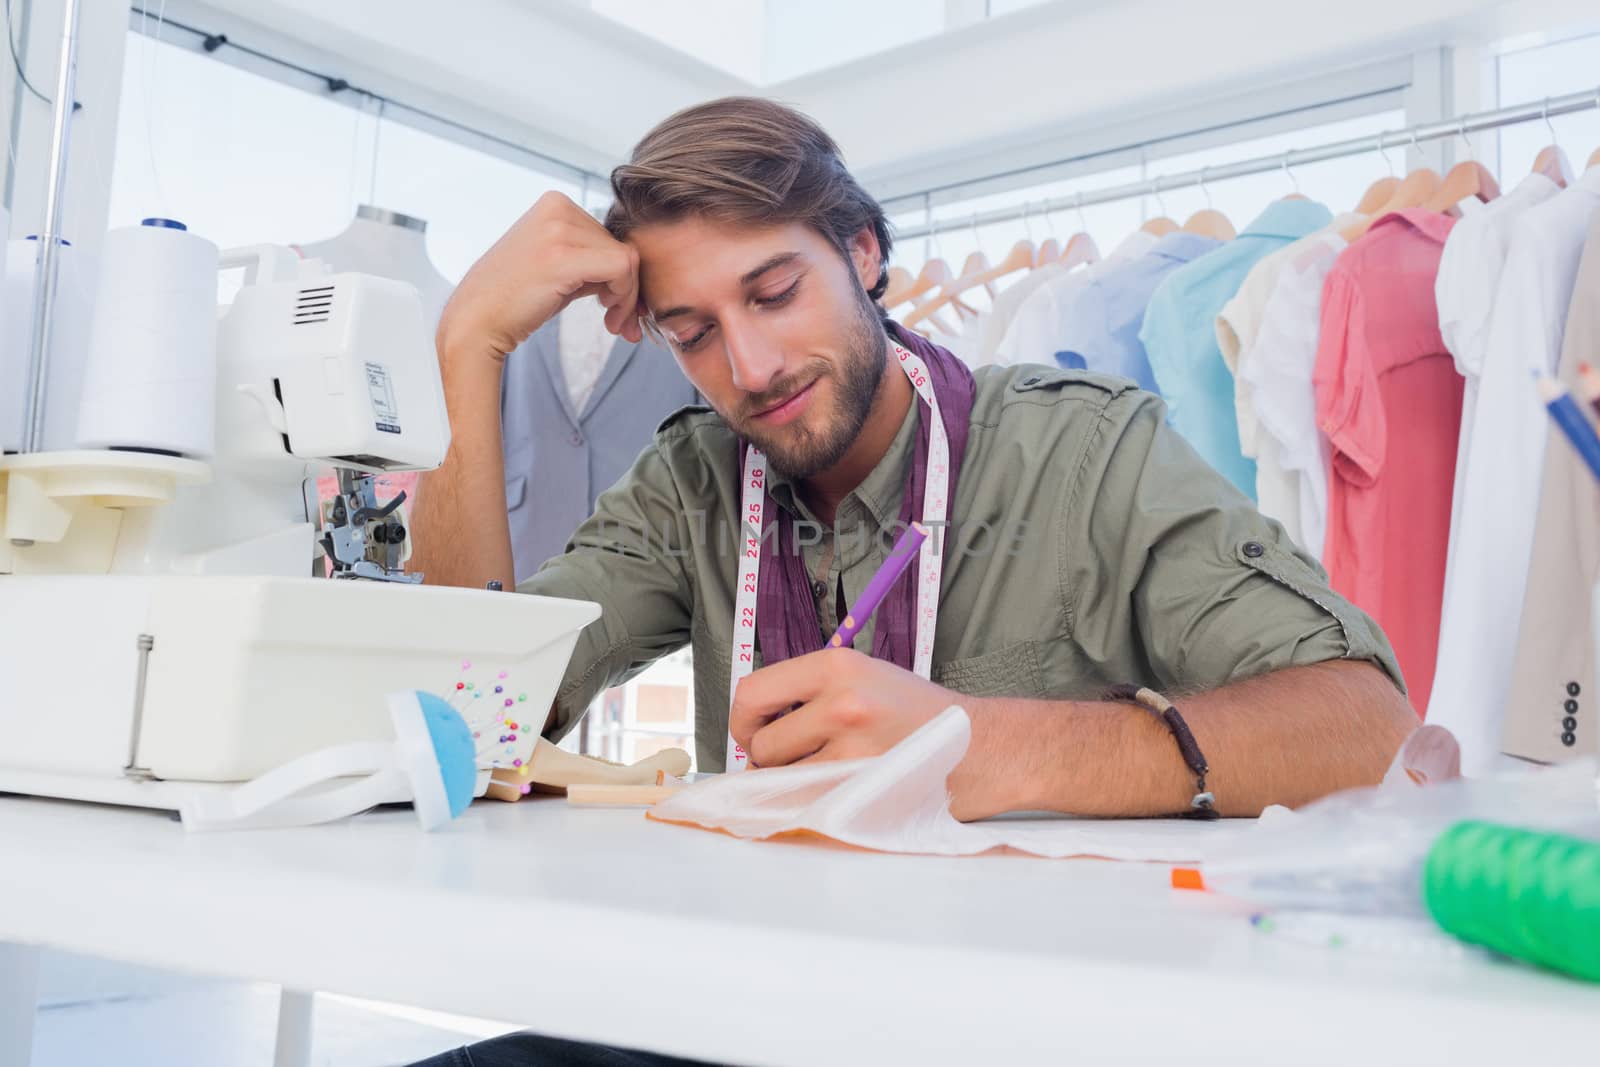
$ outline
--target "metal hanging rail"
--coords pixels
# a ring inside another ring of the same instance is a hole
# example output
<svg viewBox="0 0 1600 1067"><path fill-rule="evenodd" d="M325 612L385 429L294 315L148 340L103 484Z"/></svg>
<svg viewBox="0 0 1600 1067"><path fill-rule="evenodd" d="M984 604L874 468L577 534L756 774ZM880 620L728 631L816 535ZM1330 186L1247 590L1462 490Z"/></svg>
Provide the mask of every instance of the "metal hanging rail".
<svg viewBox="0 0 1600 1067"><path fill-rule="evenodd" d="M1600 87L1592 90L1410 127L1381 134L1203 168L1041 201L1035 201L946 220L945 226L933 221L896 229L896 239L901 241L928 236L954 227L979 226L1022 219L1037 213L1060 211L1165 193L1181 188L1278 170L1291 173L1293 167L1447 138L1600 108Z"/></svg>

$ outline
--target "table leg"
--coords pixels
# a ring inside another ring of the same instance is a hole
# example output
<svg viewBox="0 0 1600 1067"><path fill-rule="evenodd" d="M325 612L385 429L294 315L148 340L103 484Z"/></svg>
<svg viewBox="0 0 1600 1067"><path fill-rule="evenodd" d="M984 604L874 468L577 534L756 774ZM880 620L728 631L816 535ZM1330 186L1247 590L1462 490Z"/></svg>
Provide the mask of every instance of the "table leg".
<svg viewBox="0 0 1600 1067"><path fill-rule="evenodd" d="M40 951L36 946L0 942L0 1067L27 1067L31 1059L33 1030L38 1007L38 983Z"/></svg>
<svg viewBox="0 0 1600 1067"><path fill-rule="evenodd" d="M285 988L281 992L273 1067L310 1067L312 1047L314 994Z"/></svg>

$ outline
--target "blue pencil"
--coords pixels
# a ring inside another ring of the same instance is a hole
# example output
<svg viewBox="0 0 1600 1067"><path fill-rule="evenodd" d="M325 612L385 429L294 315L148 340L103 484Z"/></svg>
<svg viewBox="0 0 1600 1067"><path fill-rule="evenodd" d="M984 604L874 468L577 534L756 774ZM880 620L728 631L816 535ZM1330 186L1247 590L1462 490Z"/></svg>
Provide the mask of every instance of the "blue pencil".
<svg viewBox="0 0 1600 1067"><path fill-rule="evenodd" d="M1559 382L1535 371L1540 398L1552 417L1596 479L1600 482L1600 438L1566 387Z"/></svg>

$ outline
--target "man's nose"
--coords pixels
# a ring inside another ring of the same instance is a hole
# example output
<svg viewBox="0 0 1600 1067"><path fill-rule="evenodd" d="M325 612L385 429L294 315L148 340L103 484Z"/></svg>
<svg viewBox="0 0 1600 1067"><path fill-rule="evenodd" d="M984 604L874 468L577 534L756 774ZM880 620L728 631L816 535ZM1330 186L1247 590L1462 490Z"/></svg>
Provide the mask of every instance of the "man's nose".
<svg viewBox="0 0 1600 1067"><path fill-rule="evenodd" d="M744 392L758 394L765 392L782 373L784 364L781 348L754 325L741 322L723 325L726 352L732 373L733 384Z"/></svg>

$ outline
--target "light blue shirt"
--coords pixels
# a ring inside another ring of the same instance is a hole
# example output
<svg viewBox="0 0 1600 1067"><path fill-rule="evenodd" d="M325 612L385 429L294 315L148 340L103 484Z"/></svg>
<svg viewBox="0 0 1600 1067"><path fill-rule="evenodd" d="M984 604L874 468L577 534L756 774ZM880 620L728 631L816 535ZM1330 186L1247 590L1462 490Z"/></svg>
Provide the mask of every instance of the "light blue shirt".
<svg viewBox="0 0 1600 1067"><path fill-rule="evenodd" d="M1062 367L1116 375L1134 380L1143 389L1154 391L1155 382L1139 333L1147 305L1153 292L1170 273L1220 246L1215 239L1179 231L1161 238L1147 253L1104 274L1080 288L1062 314L1062 327L1054 357Z"/></svg>
<svg viewBox="0 0 1600 1067"><path fill-rule="evenodd" d="M1235 239L1167 275L1151 296L1140 333L1157 389L1168 403L1171 423L1210 464L1254 500L1256 492L1255 463L1242 455L1239 441L1234 383L1217 341L1215 323L1218 313L1239 289L1250 269L1264 256L1329 224L1333 217L1326 206L1302 199L1275 201Z"/></svg>

